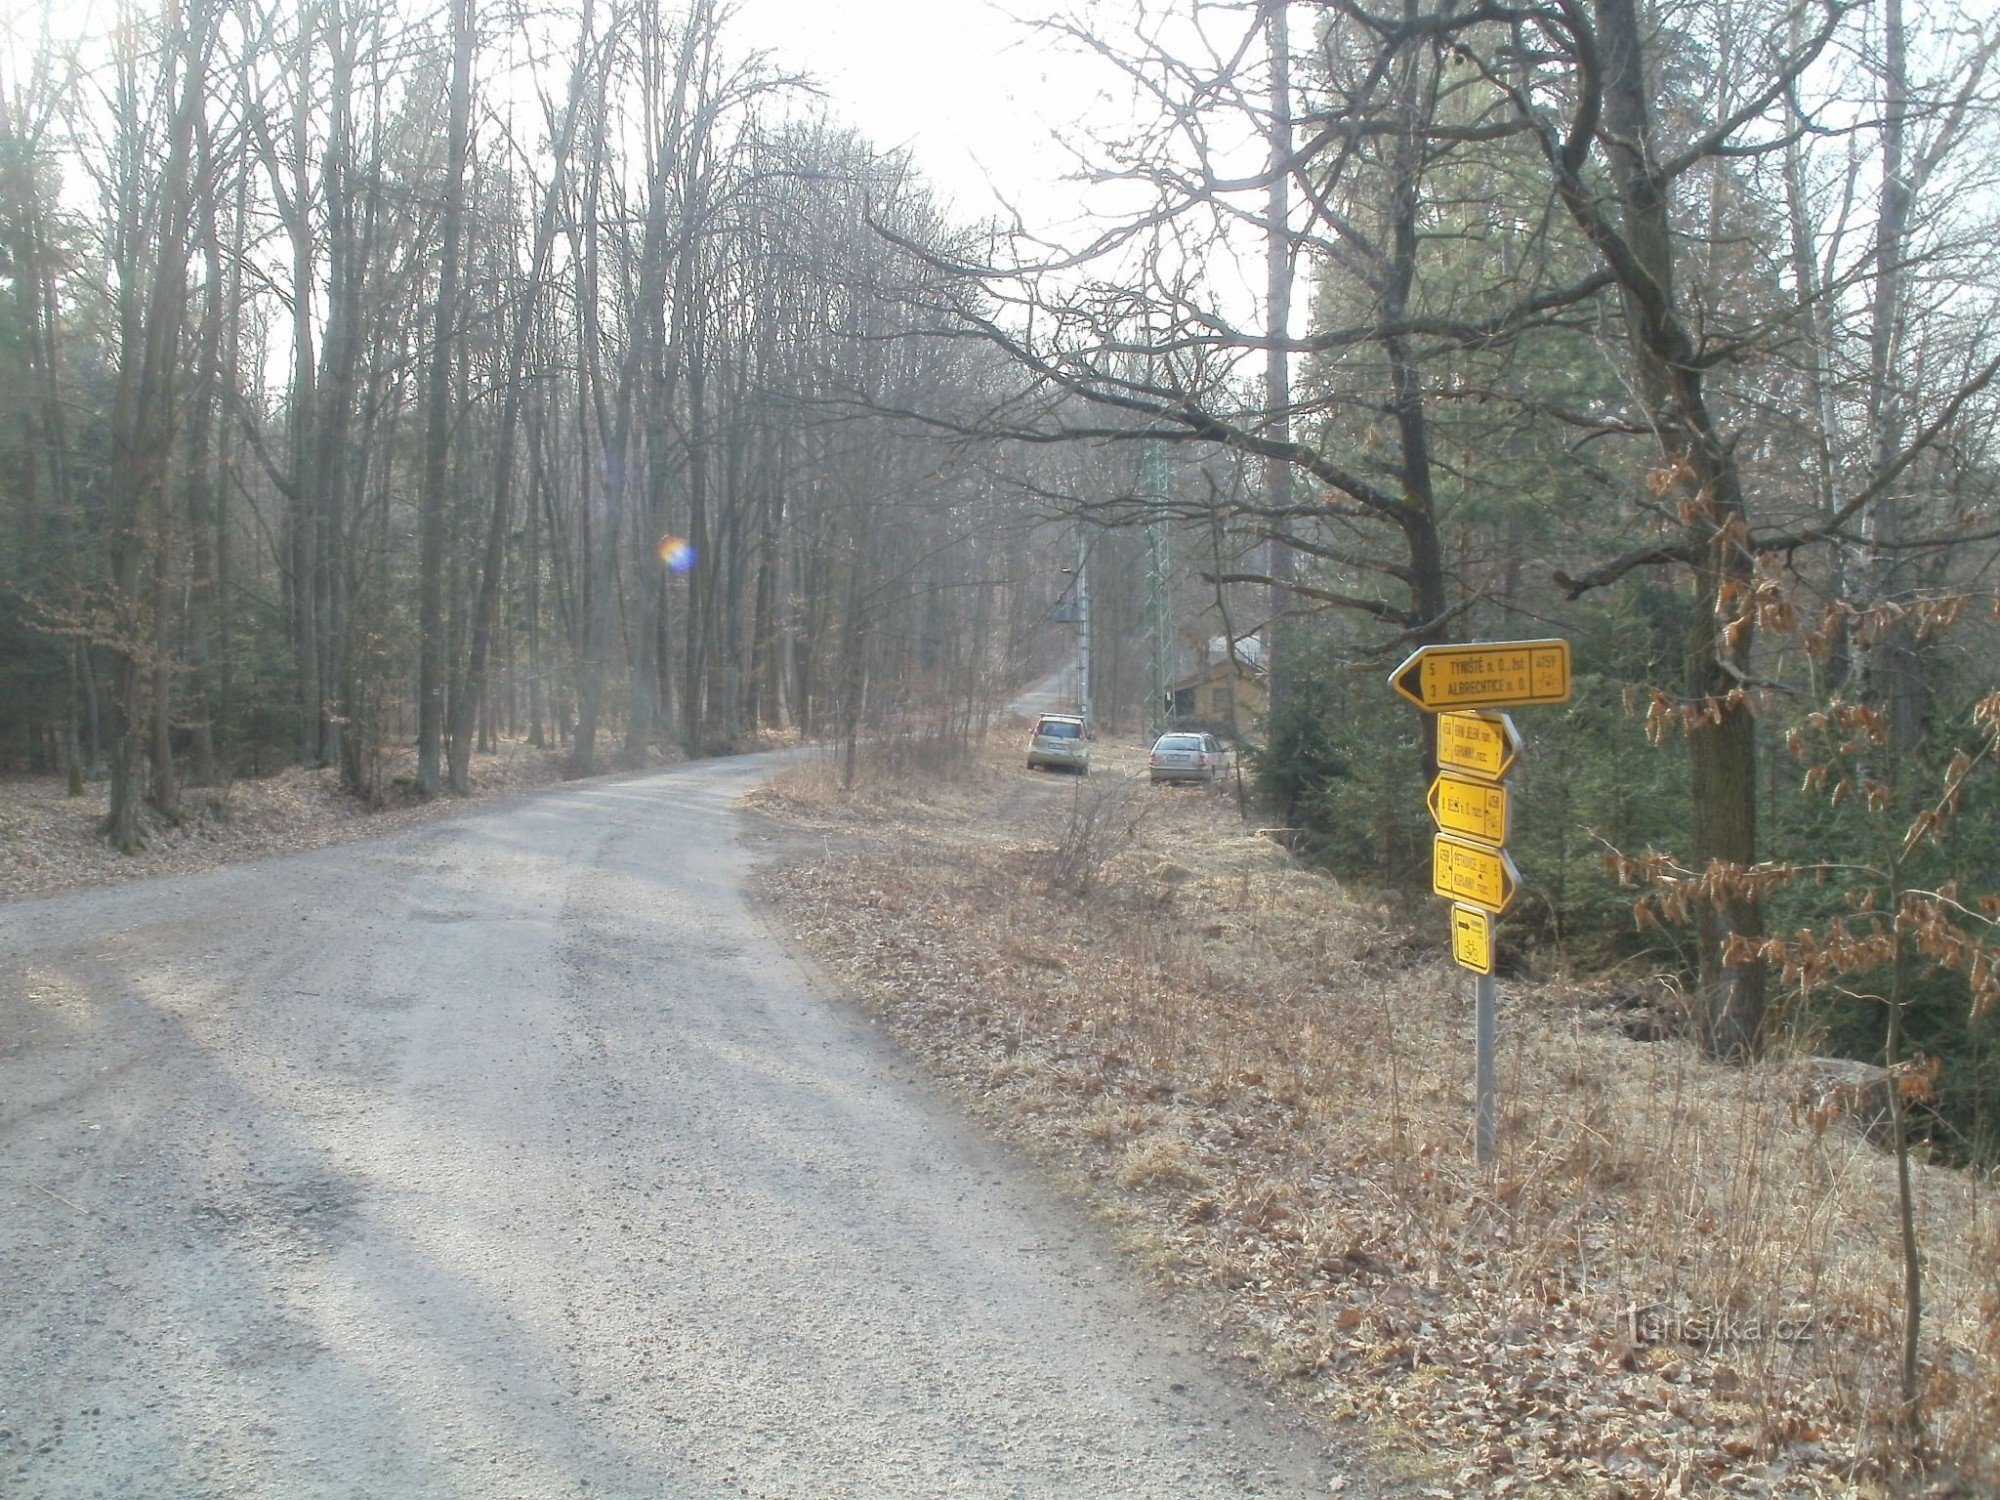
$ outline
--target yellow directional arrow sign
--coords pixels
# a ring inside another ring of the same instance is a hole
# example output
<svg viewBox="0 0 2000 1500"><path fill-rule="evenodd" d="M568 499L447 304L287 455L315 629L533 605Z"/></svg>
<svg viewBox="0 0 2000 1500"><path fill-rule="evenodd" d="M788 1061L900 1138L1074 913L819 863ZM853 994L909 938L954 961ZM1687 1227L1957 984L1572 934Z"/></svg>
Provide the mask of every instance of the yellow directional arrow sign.
<svg viewBox="0 0 2000 1500"><path fill-rule="evenodd" d="M1392 675L1391 684L1399 694L1426 711L1501 706L1563 703L1570 698L1570 652L1565 639L1424 646L1414 653Z"/></svg>
<svg viewBox="0 0 2000 1500"><path fill-rule="evenodd" d="M1437 716L1437 762L1442 767L1495 781L1504 777L1516 759L1522 742L1511 720L1506 714L1471 712L1444 712Z"/></svg>
<svg viewBox="0 0 2000 1500"><path fill-rule="evenodd" d="M1495 967L1494 919L1491 914L1476 907L1454 903L1451 909L1453 958L1459 965L1482 975L1493 975Z"/></svg>
<svg viewBox="0 0 2000 1500"><path fill-rule="evenodd" d="M1440 830L1497 847L1506 843L1509 827L1509 801L1507 788L1501 784L1477 781L1442 772L1430 784L1427 802L1436 825Z"/></svg>
<svg viewBox="0 0 2000 1500"><path fill-rule="evenodd" d="M1517 895L1521 878L1505 850L1474 843L1442 832L1434 836L1433 893L1480 908L1497 916L1505 912Z"/></svg>

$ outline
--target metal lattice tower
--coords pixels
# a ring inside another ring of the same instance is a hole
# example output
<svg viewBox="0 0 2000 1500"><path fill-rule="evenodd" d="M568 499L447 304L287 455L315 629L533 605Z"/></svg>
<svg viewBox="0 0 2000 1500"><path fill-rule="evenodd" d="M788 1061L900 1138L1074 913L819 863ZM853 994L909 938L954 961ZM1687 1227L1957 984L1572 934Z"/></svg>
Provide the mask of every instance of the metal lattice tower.
<svg viewBox="0 0 2000 1500"><path fill-rule="evenodd" d="M1147 627L1151 649L1151 696L1148 717L1149 733L1158 734L1170 720L1174 638L1173 633L1170 540L1170 528L1164 512L1167 486L1165 445L1156 440L1139 444L1139 488L1154 518L1148 524L1149 555Z"/></svg>

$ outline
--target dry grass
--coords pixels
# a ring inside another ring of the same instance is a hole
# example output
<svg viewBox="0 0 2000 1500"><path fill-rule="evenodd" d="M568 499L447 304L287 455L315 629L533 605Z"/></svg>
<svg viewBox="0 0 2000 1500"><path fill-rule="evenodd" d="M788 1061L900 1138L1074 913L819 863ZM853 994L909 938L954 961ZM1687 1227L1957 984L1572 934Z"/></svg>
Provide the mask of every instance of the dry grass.
<svg viewBox="0 0 2000 1500"><path fill-rule="evenodd" d="M865 742L857 753L855 785L845 785L845 762L840 746L821 744L810 759L779 771L744 799L749 808L802 826L850 830L874 824L889 824L912 815L967 817L987 797L986 766L972 746L943 735L902 734Z"/></svg>
<svg viewBox="0 0 2000 1500"><path fill-rule="evenodd" d="M0 782L0 899L43 894L149 876L190 873L227 863L380 834L466 805L466 800L448 796L427 804L400 788L383 807L372 809L341 790L336 770L293 767L265 778L238 780L227 787L184 789L182 818L174 823L147 809L141 813L146 845L136 855L120 855L97 832L106 812L107 784L91 784L83 797L69 798L61 776L11 778ZM501 796L562 779L562 753L504 740L496 752L474 758L472 800ZM391 776L414 767L414 752L405 753L388 771Z"/></svg>
<svg viewBox="0 0 2000 1500"><path fill-rule="evenodd" d="M1118 780L1137 759L1104 751L1089 782L1058 786L1021 771L1007 741L982 766L923 791L910 775L811 808L866 840L766 876L771 896L802 938L1005 1131L1086 1180L1175 1282L1222 1292L1245 1345L1328 1415L1366 1417L1385 1443L1447 1487L1490 1494L1845 1494L1893 1488L1898 1268L1891 1163L1850 1129L1814 1129L1800 1117L1795 1069L1712 1067L1679 1042L1634 1042L1610 1023L1606 987L1561 981L1502 985L1502 1147L1496 1170L1472 1166L1470 987L1442 956L1443 916L1352 898L1242 826L1227 796ZM1922 1172L1929 1286L1927 1447L1968 1494L2000 1483L2000 1218L1993 1193L1961 1173ZM1678 1318L1728 1318L1737 1337L1717 1339ZM763 806L785 816L795 794L777 789Z"/></svg>

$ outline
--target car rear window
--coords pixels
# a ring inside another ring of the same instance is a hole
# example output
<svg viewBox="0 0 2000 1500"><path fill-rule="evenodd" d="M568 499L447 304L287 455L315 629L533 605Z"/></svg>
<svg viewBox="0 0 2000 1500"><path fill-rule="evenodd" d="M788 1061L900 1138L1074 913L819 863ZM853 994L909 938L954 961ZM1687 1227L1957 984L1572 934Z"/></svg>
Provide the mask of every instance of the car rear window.
<svg viewBox="0 0 2000 1500"><path fill-rule="evenodd" d="M1042 721L1037 727L1036 732L1039 736L1062 738L1079 738L1081 733L1081 726L1075 722L1052 721Z"/></svg>
<svg viewBox="0 0 2000 1500"><path fill-rule="evenodd" d="M1192 735L1168 735L1158 741L1156 749L1175 751L1198 751L1204 749L1204 744L1200 737Z"/></svg>

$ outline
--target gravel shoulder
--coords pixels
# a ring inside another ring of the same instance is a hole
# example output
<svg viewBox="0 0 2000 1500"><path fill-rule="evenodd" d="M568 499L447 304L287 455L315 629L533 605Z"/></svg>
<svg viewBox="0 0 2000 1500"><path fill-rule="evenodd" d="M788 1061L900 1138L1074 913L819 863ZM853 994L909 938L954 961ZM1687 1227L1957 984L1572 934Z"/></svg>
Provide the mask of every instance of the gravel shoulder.
<svg viewBox="0 0 2000 1500"><path fill-rule="evenodd" d="M0 1479L17 1495L1034 1496L1323 1495L1342 1480L1319 1442L1211 1358L1008 1153L976 1133L858 1014L824 996L745 902L741 887L755 855L732 805L772 764L757 756L551 790L375 839L176 878L0 905Z"/></svg>

